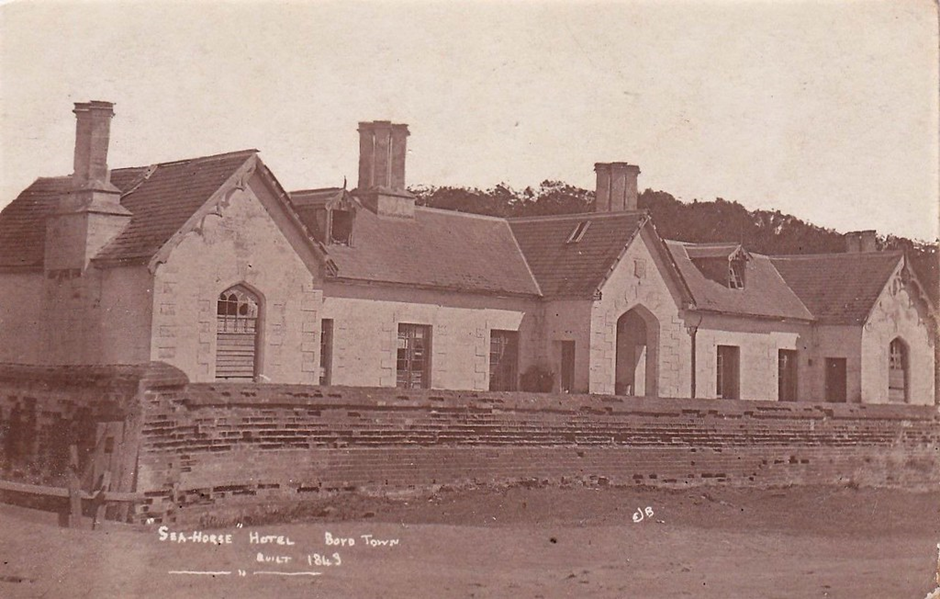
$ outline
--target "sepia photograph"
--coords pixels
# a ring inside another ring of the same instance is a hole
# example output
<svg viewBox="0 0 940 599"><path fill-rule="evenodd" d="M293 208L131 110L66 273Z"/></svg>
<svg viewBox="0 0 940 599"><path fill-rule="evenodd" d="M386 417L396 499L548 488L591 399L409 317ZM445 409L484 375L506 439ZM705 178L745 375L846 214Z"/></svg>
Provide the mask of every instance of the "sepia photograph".
<svg viewBox="0 0 940 599"><path fill-rule="evenodd" d="M935 0L465 0L196 0L13 0L0 2L0 598L613 598L940 599L940 23Z"/></svg>

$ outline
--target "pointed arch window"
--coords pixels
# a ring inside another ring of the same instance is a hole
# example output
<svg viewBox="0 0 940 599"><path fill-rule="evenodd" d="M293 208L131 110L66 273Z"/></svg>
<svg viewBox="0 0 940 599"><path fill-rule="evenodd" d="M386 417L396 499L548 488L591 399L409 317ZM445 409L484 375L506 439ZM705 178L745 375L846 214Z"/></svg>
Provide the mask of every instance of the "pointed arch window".
<svg viewBox="0 0 940 599"><path fill-rule="evenodd" d="M243 286L237 285L219 294L217 308L217 333L216 378L220 380L247 381L254 380L258 372L258 334L261 302L258 296Z"/></svg>
<svg viewBox="0 0 940 599"><path fill-rule="evenodd" d="M909 372L909 358L907 346L901 338L896 338L889 344L889 360L888 393L889 401L894 402L908 402Z"/></svg>

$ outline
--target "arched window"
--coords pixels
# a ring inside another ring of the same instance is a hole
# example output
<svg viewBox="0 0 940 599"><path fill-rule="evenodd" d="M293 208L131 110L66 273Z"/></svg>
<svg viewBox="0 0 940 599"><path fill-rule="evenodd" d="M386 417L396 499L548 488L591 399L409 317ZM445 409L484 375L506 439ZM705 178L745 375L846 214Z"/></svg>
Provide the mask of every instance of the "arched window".
<svg viewBox="0 0 940 599"><path fill-rule="evenodd" d="M902 338L896 338L889 344L889 364L888 393L889 401L896 402L906 402L908 399L908 380L909 362L908 349Z"/></svg>
<svg viewBox="0 0 940 599"><path fill-rule="evenodd" d="M258 353L258 325L260 310L260 301L254 293L242 286L235 286L219 294L217 310L217 333L216 378L220 380L254 380L258 371L257 357Z"/></svg>

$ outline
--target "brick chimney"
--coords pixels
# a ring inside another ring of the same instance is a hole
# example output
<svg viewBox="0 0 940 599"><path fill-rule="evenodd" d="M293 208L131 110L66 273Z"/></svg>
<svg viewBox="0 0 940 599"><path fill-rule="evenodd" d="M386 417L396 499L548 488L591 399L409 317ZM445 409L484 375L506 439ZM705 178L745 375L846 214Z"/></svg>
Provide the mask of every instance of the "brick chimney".
<svg viewBox="0 0 940 599"><path fill-rule="evenodd" d="M360 145L359 176L357 194L366 206L380 215L413 218L415 197L406 190L405 167L407 152L407 139L409 133L407 124L394 124L389 121L359 122Z"/></svg>
<svg viewBox="0 0 940 599"><path fill-rule="evenodd" d="M595 212L606 212L631 211L637 209L638 191L638 177L640 170L638 166L622 162L614 162L612 163L595 163L595 170L597 178Z"/></svg>
<svg viewBox="0 0 940 599"><path fill-rule="evenodd" d="M129 223L132 214L120 204L121 191L111 184L107 159L113 103L98 101L76 103L73 111L77 117L74 156L74 172L71 178L71 189L60 201L58 210L46 220L45 270L79 275L86 269L89 261Z"/></svg>
<svg viewBox="0 0 940 599"><path fill-rule="evenodd" d="M849 232L844 235L846 251L848 253L874 252L878 251L876 230L865 230L863 231L857 231Z"/></svg>

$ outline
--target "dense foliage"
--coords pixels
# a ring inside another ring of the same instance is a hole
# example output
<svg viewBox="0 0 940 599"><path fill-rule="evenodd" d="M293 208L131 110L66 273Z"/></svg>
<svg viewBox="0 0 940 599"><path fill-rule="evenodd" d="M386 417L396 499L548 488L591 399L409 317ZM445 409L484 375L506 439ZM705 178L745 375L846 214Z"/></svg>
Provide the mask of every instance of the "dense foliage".
<svg viewBox="0 0 940 599"><path fill-rule="evenodd" d="M769 210L749 210L737 202L724 200L681 202L665 191L646 190L638 197L638 208L649 211L659 232L664 238L695 242L738 241L748 250L765 254L797 254L839 252L844 250L844 242L841 234L833 230L815 226L791 215ZM594 192L556 181L546 180L536 189L529 187L518 191L502 183L488 190L454 187L415 187L410 190L417 196L419 205L503 217L580 213L593 211ZM908 252L918 276L936 300L940 289L937 242L929 243L891 235L878 237L883 249L902 249Z"/></svg>

